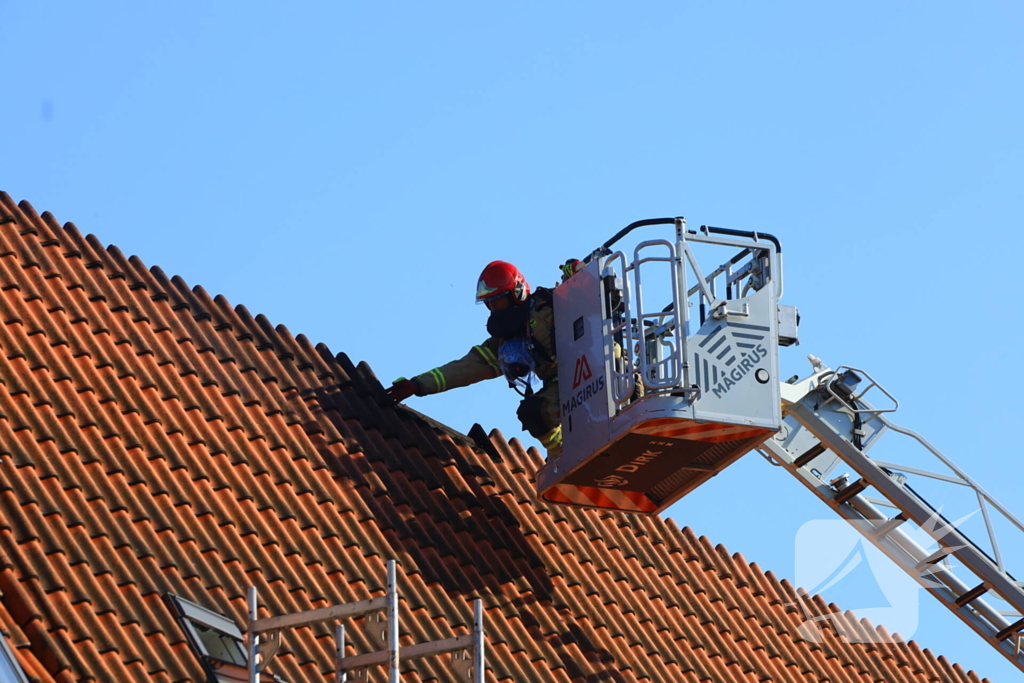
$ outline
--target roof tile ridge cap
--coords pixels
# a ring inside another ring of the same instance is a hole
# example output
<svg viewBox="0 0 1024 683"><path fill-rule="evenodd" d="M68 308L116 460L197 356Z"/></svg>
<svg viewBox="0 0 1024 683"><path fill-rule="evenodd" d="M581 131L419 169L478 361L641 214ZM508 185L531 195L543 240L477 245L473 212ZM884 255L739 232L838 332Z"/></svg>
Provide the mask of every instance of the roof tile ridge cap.
<svg viewBox="0 0 1024 683"><path fill-rule="evenodd" d="M780 604L785 605L790 596L786 592L773 573L769 570L764 570L755 562L750 564L750 577L753 581L756 588L755 593L759 592L763 595L769 606L776 604Z"/></svg>
<svg viewBox="0 0 1024 683"><path fill-rule="evenodd" d="M257 341L261 338L260 333L253 317L245 305L241 304L231 306L226 299L219 296L214 302L222 307L221 314L222 320L230 331L230 342L235 347L231 358L246 370L255 370L265 361L258 354ZM258 392L265 398L266 390L262 389ZM221 335L225 330L216 330Z"/></svg>
<svg viewBox="0 0 1024 683"><path fill-rule="evenodd" d="M644 517L644 526L649 540L646 549L651 561L654 565L653 569L657 575L671 574L671 570L675 563L671 556L683 552L683 548L679 547L675 540L680 531L673 519L657 515L652 515Z"/></svg>
<svg viewBox="0 0 1024 683"><path fill-rule="evenodd" d="M127 306L135 302L132 294L111 281L119 276L126 277L127 262L116 246L105 247L95 235L89 234L83 237L72 221L62 226L65 238L62 242L74 248L64 254L67 262L67 255L77 250L81 256L80 261L69 262L69 269L80 277L75 284L87 287L96 295L102 296L108 307ZM95 263L100 264L99 274L90 273L88 269ZM121 259L117 260L116 255L121 255Z"/></svg>
<svg viewBox="0 0 1024 683"><path fill-rule="evenodd" d="M648 516L634 515L629 514L625 516L629 520L628 527L630 534L630 541L633 546L633 552L642 569L650 567L657 567L656 554L652 540L651 520Z"/></svg>
<svg viewBox="0 0 1024 683"><path fill-rule="evenodd" d="M865 641L869 646L868 651L880 650L879 645L888 645L889 633L880 629L880 625L876 625L867 617L858 617L853 610L847 610L847 612L856 624L856 628L868 636Z"/></svg>
<svg viewBox="0 0 1024 683"><path fill-rule="evenodd" d="M674 519L668 517L669 528L675 527L675 540L678 542L678 551L686 554L686 561L695 561L701 558L698 547L700 543L698 538L692 528L688 525L681 527L678 526Z"/></svg>
<svg viewBox="0 0 1024 683"><path fill-rule="evenodd" d="M321 360L309 340L302 334L294 335L285 324L279 324L273 327L279 346L276 350L279 362L293 384L300 391L321 388L319 377L323 372L316 372L316 382L303 372L307 369L316 369L317 362Z"/></svg>
<svg viewBox="0 0 1024 683"><path fill-rule="evenodd" d="M125 259L129 267L133 272L134 278L137 282L141 282L144 280L148 280L151 275L148 267L139 255L132 254Z"/></svg>
<svg viewBox="0 0 1024 683"><path fill-rule="evenodd" d="M740 553L735 553L734 558L734 572L732 582L738 598L745 604L753 604L760 610L767 612L773 593L771 587L767 586L764 576L759 567L756 563L748 563Z"/></svg>
<svg viewBox="0 0 1024 683"><path fill-rule="evenodd" d="M148 277L152 278L154 284L162 289L161 291L150 294L150 298L154 300L154 297L165 298L169 299L171 295L171 291L174 287L166 273L159 265L154 265L147 268Z"/></svg>
<svg viewBox="0 0 1024 683"><path fill-rule="evenodd" d="M684 555L682 561L693 561L696 557L686 533L689 527L680 528L675 520L670 517L663 517L659 515L661 536L662 543L658 544L653 552L669 561L668 569L672 569L677 562L671 559L671 555L680 554ZM674 570L669 573L675 575Z"/></svg>
<svg viewBox="0 0 1024 683"><path fill-rule="evenodd" d="M952 669L960 676L962 680L968 683L992 683L987 677L983 679L980 676L974 669L966 669L958 662L954 662L952 665Z"/></svg>
<svg viewBox="0 0 1024 683"><path fill-rule="evenodd" d="M318 350L319 344L314 344L305 333L300 333L294 336L295 345L300 351L304 359L312 365L312 369L316 372L318 379L322 375L329 374L333 374L331 364L328 364L325 359Z"/></svg>
<svg viewBox="0 0 1024 683"><path fill-rule="evenodd" d="M3 213L0 213L0 217L10 216L15 218L20 212L18 205L9 194L5 191L0 190L0 207L3 207Z"/></svg>
<svg viewBox="0 0 1024 683"><path fill-rule="evenodd" d="M905 639L898 633L890 633L884 625L871 626L880 638L873 642L875 655L884 662L883 666L888 670L898 666L899 660L905 653ZM951 670L955 668L947 661L941 662ZM961 680L965 679L962 669L957 673ZM870 625L870 620L865 617L864 621Z"/></svg>
<svg viewBox="0 0 1024 683"><path fill-rule="evenodd" d="M918 666L927 671L926 665L927 655L925 652L927 648L922 648L920 644L914 639L906 640L906 643L908 652Z"/></svg>
<svg viewBox="0 0 1024 683"><path fill-rule="evenodd" d="M276 335L264 313L253 316L244 304L237 304L234 309L238 322L242 329L236 329L234 337L240 342L245 341L249 343L240 345L240 349L246 354L254 369L262 368L276 372L284 369L272 366L281 366L275 354L273 360L260 355L266 343L275 346L270 337ZM268 326L271 331L269 335L266 330ZM263 325L259 324L262 318Z"/></svg>
<svg viewBox="0 0 1024 683"><path fill-rule="evenodd" d="M107 258L107 246L93 233L89 233L85 235L84 242L92 250L92 254L97 261L101 262Z"/></svg>
<svg viewBox="0 0 1024 683"><path fill-rule="evenodd" d="M218 333L213 322L216 306L213 301L201 286L190 287L181 276L175 275L170 280L171 287L174 291L174 298L171 302L171 310L175 312L168 317L178 325L177 333L183 335L179 341L189 341L189 347L184 356L196 356L188 359L197 368L204 365L202 359L196 355L202 350L208 348L215 349ZM227 380L223 372L216 372L217 379L223 382ZM187 314L182 314L181 307L187 309Z"/></svg>
<svg viewBox="0 0 1024 683"><path fill-rule="evenodd" d="M855 643L869 646L865 648L850 647L851 643L847 642L843 651L847 654L849 658L857 661L863 670L872 674L874 680L884 680L884 675L890 668L876 654L878 650L877 643L866 637L867 632L875 632L875 627L865 618L860 618L851 610L839 611L837 616L843 619L845 629L855 634ZM930 680L946 680L933 658L932 661L926 663L926 667L931 667L932 673ZM828 606L840 610L833 602Z"/></svg>
<svg viewBox="0 0 1024 683"><path fill-rule="evenodd" d="M189 308L190 315L176 317L175 320L191 344L187 355L194 355L192 362L201 368L207 379L215 382L222 392L229 391L240 392L244 383L223 365L229 361L236 361L235 356L240 349L244 352L235 333L244 322L223 295L211 298L204 288L198 285L189 290L192 302ZM253 392L250 386L245 393L259 396L262 401L272 396L266 390ZM211 351L218 362L212 363L203 360L199 354ZM228 339L224 338L224 329L230 330Z"/></svg>
<svg viewBox="0 0 1024 683"><path fill-rule="evenodd" d="M273 361L275 374L281 374L292 379L289 367L284 361L289 360L283 352L288 352L288 340L292 339L292 335L286 326L282 324L275 325L265 314L259 313L252 319L263 336L265 341L263 343L269 344L274 355ZM262 346L261 342L257 347ZM268 349L258 349L263 351Z"/></svg>
<svg viewBox="0 0 1024 683"><path fill-rule="evenodd" d="M23 200L17 203L17 207L24 219L31 223L39 220L40 216L31 203L27 200Z"/></svg>
<svg viewBox="0 0 1024 683"><path fill-rule="evenodd" d="M112 266L117 269L117 273L127 278L127 271L131 269L128 263L128 259L117 245L113 244L108 244L104 250L104 254L110 261Z"/></svg>
<svg viewBox="0 0 1024 683"><path fill-rule="evenodd" d="M362 383L362 378L358 376L358 370L355 363L352 361L350 356L344 351L340 351L334 355L334 360L342 370L345 376L347 381L343 383L343 386L357 386Z"/></svg>
<svg viewBox="0 0 1024 683"><path fill-rule="evenodd" d="M938 655L930 648L923 647L915 640L911 639L906 641L908 645L918 656L926 671L930 673L932 677L941 680L946 678L942 675L952 668L944 656Z"/></svg>
<svg viewBox="0 0 1024 683"><path fill-rule="evenodd" d="M278 379L280 391L267 386L265 381L252 386L248 389L268 406L283 407L287 397L283 392L285 388L301 392L319 388L322 384L318 376L316 382L303 376L296 362L284 363L279 356L280 350L290 348L282 343L283 336L277 329L272 327L266 317L260 314L254 319L246 307L240 304L232 308L225 297L218 295L209 305L203 301L203 305L218 307L217 315L221 321L229 324L234 339L229 343L234 344L234 353L242 355L236 360L249 368L260 370ZM346 442L343 434L330 420L325 424L316 418L316 413L303 403L301 412L307 425L316 420L330 440ZM257 339L266 339L258 344L270 343L276 352L273 358L262 355L258 348ZM212 332L216 326L208 326ZM242 343L248 337L249 343ZM263 325L258 324L262 317Z"/></svg>
<svg viewBox="0 0 1024 683"><path fill-rule="evenodd" d="M701 535L698 540L697 549L699 555L704 562L705 569L714 569L718 575L728 571L729 566L731 566L731 559L727 550L722 546L725 551L724 555L718 549L718 545L714 544L706 535Z"/></svg>
<svg viewBox="0 0 1024 683"><path fill-rule="evenodd" d="M519 436L515 436L507 440L508 445L513 452L522 454L524 462L527 464L526 470L529 476L531 486L535 486L535 477L536 473L543 464L545 460L545 456L541 455L540 450L533 446L525 447ZM499 435L503 434L496 427L495 429Z"/></svg>
<svg viewBox="0 0 1024 683"><path fill-rule="evenodd" d="M341 370L341 366L336 357L341 354L336 354L330 349L329 345L323 342L318 342L314 345L314 349L328 368Z"/></svg>
<svg viewBox="0 0 1024 683"><path fill-rule="evenodd" d="M958 662L952 662L945 654L937 655L937 661L949 670L953 671L955 673L964 681L970 681L970 674L975 672L973 670L969 671L965 670L963 666ZM879 628L884 628L880 626Z"/></svg>
<svg viewBox="0 0 1024 683"><path fill-rule="evenodd" d="M62 227L58 220L51 212L47 211L40 216L42 220L35 224L41 247L43 242L57 241L60 245L63 234Z"/></svg>
<svg viewBox="0 0 1024 683"><path fill-rule="evenodd" d="M195 303L206 315L197 315L195 311L191 311L194 323L199 323L198 330L203 336L205 342L212 345L215 341L219 341L220 328L225 324L230 330L235 327L228 318L236 315L229 303L222 295L211 296L201 285L197 285L190 289Z"/></svg>
<svg viewBox="0 0 1024 683"><path fill-rule="evenodd" d="M510 458L515 458L507 469L501 481L507 488L509 493L517 502L516 509L521 508L526 502L534 515L551 514L552 504L539 498L536 494L532 470L528 467L520 465L522 460L512 446L502 441L505 445L497 446L499 453L508 453Z"/></svg>
<svg viewBox="0 0 1024 683"><path fill-rule="evenodd" d="M62 227L63 232L66 239L72 241L78 247L77 243L84 242L85 238L74 222L68 221L63 224Z"/></svg>
<svg viewBox="0 0 1024 683"><path fill-rule="evenodd" d="M194 303L194 295L191 287L181 275L175 274L170 277L169 282L178 300L171 306L179 306L183 304L191 311Z"/></svg>
<svg viewBox="0 0 1024 683"><path fill-rule="evenodd" d="M124 273L125 277L129 284L129 289L135 289L142 288L148 290L152 276L149 269L138 255L125 256L121 250L113 244L106 250L120 267Z"/></svg>
<svg viewBox="0 0 1024 683"><path fill-rule="evenodd" d="M914 657L908 652L907 641L899 632L890 634L884 625L878 625L876 628L882 637L882 641L876 644L878 650L887 653L880 656L886 663L887 670L898 670L901 665L912 665ZM972 680L968 672L964 671L960 665L955 663L950 666L947 659L943 664L949 666L949 670L953 671L959 680L968 682ZM973 681L978 682L977 675ZM940 656L940 660L945 659Z"/></svg>
<svg viewBox="0 0 1024 683"><path fill-rule="evenodd" d="M70 252L78 251L83 265L93 263L103 263L108 257L105 245L92 233L84 234L78 229L75 223L70 221L63 224L62 228L66 240L70 242L69 246L73 247ZM95 279L87 275L88 280Z"/></svg>
<svg viewBox="0 0 1024 683"><path fill-rule="evenodd" d="M525 448L518 436L507 439L499 428L495 427L487 433L487 437L495 446L500 448L502 444L516 457L516 464L524 468L532 481L537 471L544 463L544 459L535 447Z"/></svg>
<svg viewBox="0 0 1024 683"><path fill-rule="evenodd" d="M787 579L778 579L770 569L765 575L765 579L775 590L777 602L771 600L770 604L777 607L781 607L785 615L793 615L807 611L812 611L809 606L817 607L820 611L814 616L824 616L828 614L841 613L840 608L831 609L819 595L810 595L805 589L796 587ZM799 616L786 617L791 621L795 620Z"/></svg>
<svg viewBox="0 0 1024 683"><path fill-rule="evenodd" d="M0 226L6 226L3 235L5 242L15 242L19 244L25 244L24 235L29 234L39 235L40 227L46 232L44 221L31 205L25 200L16 206L8 197L8 201L0 211Z"/></svg>
<svg viewBox="0 0 1024 683"><path fill-rule="evenodd" d="M527 463L520 452L511 448L502 438L499 442L484 433L488 446L498 455L497 460L487 448L473 447L474 452L486 470L490 473L492 481L488 486L492 488L494 493L512 488L518 483L532 489L534 470L531 464ZM473 433L479 427L479 433L483 433L483 428L475 424L468 437L476 443ZM491 431L500 434L496 429Z"/></svg>
<svg viewBox="0 0 1024 683"><path fill-rule="evenodd" d="M360 360L355 367L358 377L368 386L370 391L379 401L382 400L388 405L392 405L391 400L385 396L385 388L370 364L365 360Z"/></svg>
<svg viewBox="0 0 1024 683"><path fill-rule="evenodd" d="M973 669L965 669L961 663L957 662L953 662L951 665L952 669L961 677L961 680L971 683L991 683L988 678L982 679L980 675Z"/></svg>

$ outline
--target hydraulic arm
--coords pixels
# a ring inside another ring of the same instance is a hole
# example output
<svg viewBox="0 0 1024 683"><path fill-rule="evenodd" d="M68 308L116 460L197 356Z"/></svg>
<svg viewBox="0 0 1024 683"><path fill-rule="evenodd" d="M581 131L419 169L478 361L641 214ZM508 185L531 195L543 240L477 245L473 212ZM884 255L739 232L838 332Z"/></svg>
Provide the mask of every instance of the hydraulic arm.
<svg viewBox="0 0 1024 683"><path fill-rule="evenodd" d="M1024 627L1024 589L1007 568L997 531L1009 532L1013 546L1021 547L1024 524L983 488L921 436L895 424L886 416L899 406L897 401L862 370L842 366L835 372L811 356L815 371L810 377L781 387L785 418L783 428L762 446L763 452L797 478L834 511L847 520L870 541L997 650L1024 672L1024 644L1021 632ZM982 541L973 540L917 492L926 482L945 487L963 487L976 499L985 531ZM908 436L935 469L872 458L868 453L888 431ZM872 391L874 396L885 396L885 407L875 408L866 397ZM927 549L918 541L922 534L908 533L914 527L923 531L932 541Z"/></svg>

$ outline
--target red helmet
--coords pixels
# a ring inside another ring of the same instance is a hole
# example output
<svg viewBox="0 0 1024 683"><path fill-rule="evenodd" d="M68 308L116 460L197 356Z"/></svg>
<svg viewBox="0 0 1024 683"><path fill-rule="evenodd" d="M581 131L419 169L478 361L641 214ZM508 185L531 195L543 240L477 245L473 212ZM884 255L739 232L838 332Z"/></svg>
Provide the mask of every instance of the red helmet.
<svg viewBox="0 0 1024 683"><path fill-rule="evenodd" d="M525 302L530 293L530 288L523 275L514 265L503 261L494 261L487 265L482 272L478 281L476 299L479 304L506 294L511 294L516 304Z"/></svg>

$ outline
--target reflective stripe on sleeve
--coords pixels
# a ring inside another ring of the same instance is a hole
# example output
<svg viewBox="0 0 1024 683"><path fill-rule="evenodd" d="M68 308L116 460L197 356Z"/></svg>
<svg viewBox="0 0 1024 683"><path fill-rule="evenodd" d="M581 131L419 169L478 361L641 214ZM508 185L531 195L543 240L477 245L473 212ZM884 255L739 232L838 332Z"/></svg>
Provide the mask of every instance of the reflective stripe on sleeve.
<svg viewBox="0 0 1024 683"><path fill-rule="evenodd" d="M446 391L447 387L446 380L444 374L440 370L435 368L428 373L433 377L437 385L439 393Z"/></svg>
<svg viewBox="0 0 1024 683"><path fill-rule="evenodd" d="M550 449L561 442L562 438L562 430L560 425L547 433L539 439L542 444L545 448Z"/></svg>
<svg viewBox="0 0 1024 683"><path fill-rule="evenodd" d="M478 346L473 347L496 373L501 374L501 369L493 352L489 349L487 347L478 345Z"/></svg>

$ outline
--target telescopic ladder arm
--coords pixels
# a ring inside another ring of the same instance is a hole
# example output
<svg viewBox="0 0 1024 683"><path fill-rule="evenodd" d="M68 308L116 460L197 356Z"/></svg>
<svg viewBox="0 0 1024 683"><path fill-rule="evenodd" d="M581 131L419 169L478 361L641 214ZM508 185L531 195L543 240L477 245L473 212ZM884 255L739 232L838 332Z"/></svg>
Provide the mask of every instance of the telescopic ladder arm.
<svg viewBox="0 0 1024 683"><path fill-rule="evenodd" d="M830 369L811 356L815 374L799 382L781 385L786 428L763 445L762 452L792 474L838 514L850 522L871 542L1019 669L1024 670L1024 589L1006 569L992 521L995 512L1016 531L1024 534L1024 524L964 472L919 435L892 423L885 415L898 407L898 402L863 371L853 368ZM991 557L906 484L910 477L923 477L970 488L977 497L992 550ZM953 474L946 474L874 459L866 452L889 430L907 435L921 444ZM925 550L902 526L909 521L924 529L939 546L933 553ZM876 409L862 397L876 387L890 399L892 407ZM852 481L846 474L829 480L829 473L842 462L856 473ZM997 609L992 598L1002 599L1011 609ZM879 507L895 508L897 514L890 516ZM881 499L867 497L866 490L881 494ZM960 566L953 566L948 559L955 558ZM1013 538L1018 545L1024 537Z"/></svg>

